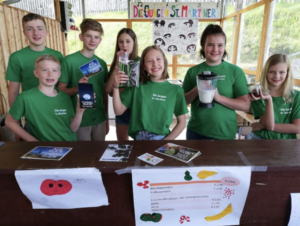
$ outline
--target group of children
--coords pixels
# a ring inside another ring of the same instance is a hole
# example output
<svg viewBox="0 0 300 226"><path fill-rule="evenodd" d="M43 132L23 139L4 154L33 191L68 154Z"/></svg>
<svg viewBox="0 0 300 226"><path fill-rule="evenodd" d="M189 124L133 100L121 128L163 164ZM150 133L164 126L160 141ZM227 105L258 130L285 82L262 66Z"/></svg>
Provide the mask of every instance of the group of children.
<svg viewBox="0 0 300 226"><path fill-rule="evenodd" d="M137 38L134 32L127 27L118 32L114 58L109 71L105 62L94 54L102 39L103 31L101 24L91 19L84 19L80 26L81 32L79 37L83 44L83 49L63 58L62 54L46 47L44 43L47 33L47 28L43 17L35 14L28 14L22 18L24 34L31 45L14 53L10 57L6 77L9 82L9 103L11 107L5 123L16 134L16 140L35 141L74 141L105 140L105 136L109 132L108 109L108 94L113 97L113 106L116 116L116 130L118 140L128 140L128 135L136 140L173 140L182 132L186 125L187 104L191 104L191 117L187 126L186 138L190 140L223 139L234 139L237 129L237 122L235 110L249 111L251 105L255 117L260 119L259 123L253 123L252 139L295 139L300 129L299 91L294 91L289 61L286 55L276 54L270 57L266 63L260 79L262 85L259 98L249 93L245 73L238 67L223 60L227 55L225 48L226 44L226 36L221 27L217 25L210 25L203 31L200 42L201 46L200 56L206 61L189 69L186 74L182 88L167 81L169 77L167 70L168 62L163 52L159 47L154 45L146 48L139 58ZM198 90L196 80L198 74L205 71L210 71L218 74L218 82L214 97L214 108L204 108L198 107ZM123 71L119 70L119 59L126 51L131 61L140 61L140 86L136 87L119 88L120 84L127 82L129 78ZM92 83L96 98L95 109L89 109L85 110L80 108L78 95L78 83ZM79 67L96 61L102 69L88 79ZM177 119L177 123L173 130L169 129L173 119L173 113ZM19 120L23 115L28 126L22 127ZM23 92L19 95L20 82Z"/></svg>

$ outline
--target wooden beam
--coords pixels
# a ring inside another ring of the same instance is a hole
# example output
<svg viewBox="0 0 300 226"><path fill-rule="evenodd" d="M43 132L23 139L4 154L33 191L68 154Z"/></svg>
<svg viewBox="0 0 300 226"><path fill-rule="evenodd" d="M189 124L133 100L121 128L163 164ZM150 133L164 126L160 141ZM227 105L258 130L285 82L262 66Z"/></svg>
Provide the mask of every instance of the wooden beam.
<svg viewBox="0 0 300 226"><path fill-rule="evenodd" d="M176 53L173 57L172 55L172 79L177 79L177 64L178 56Z"/></svg>
<svg viewBox="0 0 300 226"><path fill-rule="evenodd" d="M257 71L250 70L246 69L242 69L244 72L245 73L253 75L256 75L257 73Z"/></svg>
<svg viewBox="0 0 300 226"><path fill-rule="evenodd" d="M60 22L61 22L60 6L60 0L54 0L55 15L55 19Z"/></svg>
<svg viewBox="0 0 300 226"><path fill-rule="evenodd" d="M300 79L294 79L294 84L298 86L300 86Z"/></svg>
<svg viewBox="0 0 300 226"><path fill-rule="evenodd" d="M262 26L260 42L257 68L257 73L255 81L258 81L263 67L264 54L265 54L266 39L267 35L268 27L270 12L270 8L271 2L270 4L269 0L263 0L263 2L265 2L264 14Z"/></svg>
<svg viewBox="0 0 300 226"><path fill-rule="evenodd" d="M233 58L232 62L233 64L237 64L237 58L238 44L239 38L240 28L241 14L238 14L236 17L235 35L234 42Z"/></svg>

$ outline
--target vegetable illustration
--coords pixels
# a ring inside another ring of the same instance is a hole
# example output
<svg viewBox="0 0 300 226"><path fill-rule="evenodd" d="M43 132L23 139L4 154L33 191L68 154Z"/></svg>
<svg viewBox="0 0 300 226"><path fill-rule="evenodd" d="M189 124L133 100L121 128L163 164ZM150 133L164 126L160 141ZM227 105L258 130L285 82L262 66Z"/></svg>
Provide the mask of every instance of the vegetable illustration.
<svg viewBox="0 0 300 226"><path fill-rule="evenodd" d="M162 214L158 213L154 213L150 214L149 213L145 213L146 214L142 214L140 217L140 219L143 221L147 221L145 222L149 221L156 222L156 223L159 222L162 218Z"/></svg>
<svg viewBox="0 0 300 226"><path fill-rule="evenodd" d="M213 216L209 216L205 217L205 220L208 221L213 221L222 219L224 217L229 214L233 211L232 206L230 203L223 211L218 214L217 214Z"/></svg>
<svg viewBox="0 0 300 226"><path fill-rule="evenodd" d="M42 182L40 189L42 193L48 196L58 195L62 195L67 193L72 189L72 185L69 181L65 180L58 180L56 181L51 179L47 179Z"/></svg>
<svg viewBox="0 0 300 226"><path fill-rule="evenodd" d="M204 170L202 171L201 171L196 175L201 179L205 179L206 178L214 175L218 173L214 171L210 171Z"/></svg>
<svg viewBox="0 0 300 226"><path fill-rule="evenodd" d="M186 170L184 179L187 181L188 181L192 180L192 176L191 176L189 171L187 171Z"/></svg>

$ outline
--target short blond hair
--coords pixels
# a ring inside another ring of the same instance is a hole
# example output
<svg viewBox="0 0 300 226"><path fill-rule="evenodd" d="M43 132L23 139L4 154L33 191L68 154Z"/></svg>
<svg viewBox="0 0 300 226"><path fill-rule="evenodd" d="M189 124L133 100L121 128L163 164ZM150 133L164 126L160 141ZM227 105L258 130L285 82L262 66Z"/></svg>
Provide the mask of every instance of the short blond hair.
<svg viewBox="0 0 300 226"><path fill-rule="evenodd" d="M101 23L98 22L92 19L84 19L80 25L81 34L83 35L83 34L89 30L96 31L98 31L100 34L101 37L104 33Z"/></svg>
<svg viewBox="0 0 300 226"><path fill-rule="evenodd" d="M294 85L294 81L291 70L291 64L289 59L287 55L283 54L275 54L271 56L270 56L266 62L262 71L260 79L261 86L263 91L265 92L269 92L267 77L269 70L270 67L280 63L286 63L287 65L287 74L284 82L283 83L281 88L283 92L283 98L286 103L290 103L293 101Z"/></svg>
<svg viewBox="0 0 300 226"><path fill-rule="evenodd" d="M45 54L43 55L42 55L36 58L35 62L34 63L34 68L36 69L38 68L38 64L43 61L47 61L46 60L54 62L58 64L59 68L61 67L60 63L54 56L46 54Z"/></svg>

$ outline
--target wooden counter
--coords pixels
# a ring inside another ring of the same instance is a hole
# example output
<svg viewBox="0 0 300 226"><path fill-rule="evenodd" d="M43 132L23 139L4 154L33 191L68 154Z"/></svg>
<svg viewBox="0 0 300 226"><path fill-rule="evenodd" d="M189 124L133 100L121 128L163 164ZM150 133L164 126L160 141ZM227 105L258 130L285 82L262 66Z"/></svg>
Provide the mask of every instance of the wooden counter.
<svg viewBox="0 0 300 226"><path fill-rule="evenodd" d="M277 226L287 225L289 219L291 204L290 193L300 193L300 140L266 140L260 141L250 140L248 141L174 141L174 143L200 150L202 154L188 164L154 153L154 150L164 145L166 141L88 142L38 142L6 143L0 147L0 218L1 225L71 225L135 226L132 187L131 174L118 175L113 171L120 169L133 166L138 163L143 167L147 163L136 161L136 157L146 152L151 153L165 160L156 166L172 167L193 166L238 166L253 165L253 170L249 192L241 219L241 226ZM96 167L101 171L103 180L107 193L110 205L101 207L64 210L54 209L36 210L32 209L31 203L22 193L16 181L14 174L14 170L69 168L76 168L78 167ZM61 161L20 159L20 157L37 146L74 147ZM123 144L132 144L133 148L128 162L98 162L107 146L114 143Z"/></svg>

